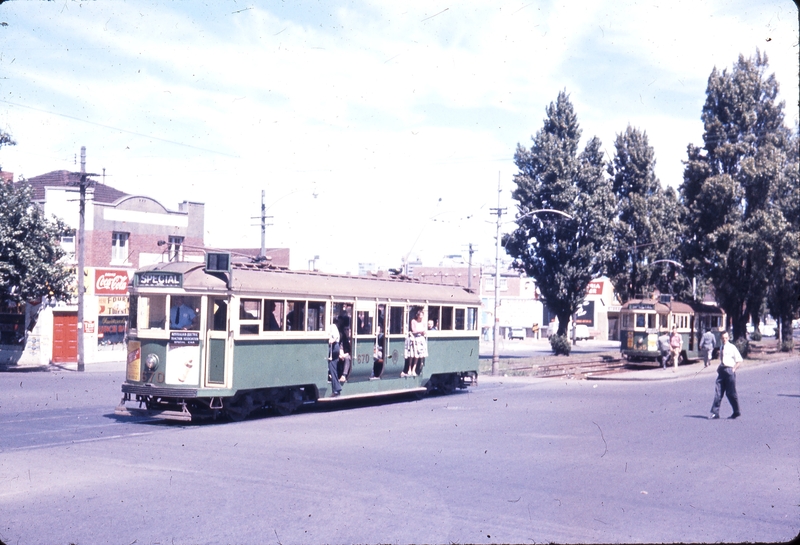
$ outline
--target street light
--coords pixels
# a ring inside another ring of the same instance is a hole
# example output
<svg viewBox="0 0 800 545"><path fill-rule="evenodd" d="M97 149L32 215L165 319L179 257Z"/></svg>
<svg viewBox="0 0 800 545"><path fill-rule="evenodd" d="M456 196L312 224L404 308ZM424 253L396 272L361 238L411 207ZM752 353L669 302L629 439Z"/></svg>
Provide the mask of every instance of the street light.
<svg viewBox="0 0 800 545"><path fill-rule="evenodd" d="M497 314L499 293L500 271L499 267L500 243L500 226L504 223L515 223L524 218L535 214L544 213L555 213L563 216L569 219L575 219L571 215L560 210L552 209L538 209L527 212L518 217L514 220L505 222L501 222L501 217L504 209L500 208L498 203L497 213L496 234L496 258L494 296L494 316L493 339L492 375L497 375L499 366L499 352L498 348L499 322Z"/></svg>

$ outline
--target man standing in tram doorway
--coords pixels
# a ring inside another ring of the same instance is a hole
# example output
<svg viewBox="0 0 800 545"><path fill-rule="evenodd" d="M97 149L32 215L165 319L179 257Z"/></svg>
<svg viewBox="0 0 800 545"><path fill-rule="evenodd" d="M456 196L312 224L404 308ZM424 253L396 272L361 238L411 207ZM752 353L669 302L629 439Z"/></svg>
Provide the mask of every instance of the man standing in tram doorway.
<svg viewBox="0 0 800 545"><path fill-rule="evenodd" d="M715 386L715 397L713 402L709 419L718 419L720 406L723 395L727 395L728 400L732 406L733 412L730 418L734 419L741 416L736 389L736 377L735 373L742 361L742 357L736 346L729 342L729 336L727 330L721 334L720 364L717 370L718 374Z"/></svg>

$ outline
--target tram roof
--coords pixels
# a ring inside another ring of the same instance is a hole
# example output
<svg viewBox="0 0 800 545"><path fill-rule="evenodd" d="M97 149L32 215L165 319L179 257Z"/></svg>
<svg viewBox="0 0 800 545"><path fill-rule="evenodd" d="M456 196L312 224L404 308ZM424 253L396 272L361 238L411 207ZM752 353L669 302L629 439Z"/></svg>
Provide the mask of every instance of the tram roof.
<svg viewBox="0 0 800 545"><path fill-rule="evenodd" d="M347 299L375 299L418 302L428 301L443 304L456 304L475 305L480 303L479 297L460 286L427 283L403 277L391 276L384 277L339 275L309 271L294 271L251 264L234 263L231 275L232 291L237 294L264 297L274 296L303 298L307 297ZM183 262L160 263L140 270L182 273L183 278L183 289L187 291L202 291L225 292L227 288L223 274L206 273L203 263Z"/></svg>
<svg viewBox="0 0 800 545"><path fill-rule="evenodd" d="M717 306L709 304L696 302L686 303L674 300L668 304L663 303L658 300L649 298L640 298L627 301L621 308L624 310L637 310L635 305L653 305L653 309L658 313L668 313L670 312L692 314L692 313L713 314L723 314L723 311Z"/></svg>

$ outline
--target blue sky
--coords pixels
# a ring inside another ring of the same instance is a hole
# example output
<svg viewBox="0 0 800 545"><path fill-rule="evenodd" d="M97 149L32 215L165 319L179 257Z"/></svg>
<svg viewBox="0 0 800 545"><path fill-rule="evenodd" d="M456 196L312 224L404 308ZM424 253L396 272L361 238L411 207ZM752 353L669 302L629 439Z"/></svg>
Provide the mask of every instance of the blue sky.
<svg viewBox="0 0 800 545"><path fill-rule="evenodd" d="M28 177L59 169L79 170L75 160L82 145L87 147L87 171L107 174L106 183L129 193L149 195L173 210L183 199L206 203L206 244L220 246L259 246L260 191L265 190L269 219L267 245L292 248L292 267L304 269L316 254L321 269L354 273L360 261L395 268L408 256L436 266L444 255L463 253L471 242L476 248L475 262L494 261L494 227L489 209L500 203L513 213L513 154L518 143L530 147L531 136L541 128L547 106L563 88L569 93L586 139L597 135L611 158L615 136L630 124L647 132L657 160L656 172L663 185L679 186L687 143L702 144L701 111L710 70L730 68L740 55L766 52L781 87L789 127L798 122L798 10L790 0L636 2L631 0L600 0L589 2L313 2L220 1L211 3L58 0L53 2L11 1L0 4L0 127L12 133L18 145L0 150L2 168Z"/></svg>

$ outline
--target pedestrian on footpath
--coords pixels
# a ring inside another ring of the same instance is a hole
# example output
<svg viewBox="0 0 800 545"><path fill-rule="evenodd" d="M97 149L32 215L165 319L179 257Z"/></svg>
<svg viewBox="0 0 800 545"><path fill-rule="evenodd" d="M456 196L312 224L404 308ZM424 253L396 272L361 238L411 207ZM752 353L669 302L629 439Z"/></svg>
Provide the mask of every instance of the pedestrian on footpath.
<svg viewBox="0 0 800 545"><path fill-rule="evenodd" d="M709 419L718 419L720 406L723 394L727 396L728 400L732 407L733 412L730 418L734 419L741 416L736 389L736 377L735 373L742 361L742 356L734 344L729 342L729 334L725 330L721 335L720 360L720 364L717 370L718 374L715 386L715 397L713 402Z"/></svg>
<svg viewBox="0 0 800 545"><path fill-rule="evenodd" d="M704 368L710 366L713 351L716 346L716 340L712 332L710 327L707 326L699 344L699 348L703 351L704 364Z"/></svg>
<svg viewBox="0 0 800 545"><path fill-rule="evenodd" d="M671 349L670 342L670 336L665 330L657 339L657 345L660 355L661 365L662 369L666 369L667 364L669 357Z"/></svg>

